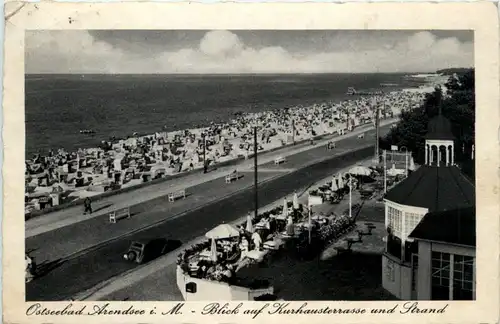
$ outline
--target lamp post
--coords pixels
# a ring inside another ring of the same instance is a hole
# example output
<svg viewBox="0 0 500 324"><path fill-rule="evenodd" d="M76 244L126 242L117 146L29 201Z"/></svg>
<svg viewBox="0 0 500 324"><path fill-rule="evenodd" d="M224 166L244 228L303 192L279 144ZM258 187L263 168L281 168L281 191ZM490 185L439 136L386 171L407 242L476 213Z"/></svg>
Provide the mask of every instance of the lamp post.
<svg viewBox="0 0 500 324"><path fill-rule="evenodd" d="M255 219L257 219L258 215L258 169L257 154L258 150L257 143L257 128L255 125L253 130L254 132L254 207Z"/></svg>
<svg viewBox="0 0 500 324"><path fill-rule="evenodd" d="M352 219L352 174L349 174L349 218Z"/></svg>
<svg viewBox="0 0 500 324"><path fill-rule="evenodd" d="M203 145L203 172L206 173L207 173L206 155L206 142L205 137L206 139L206 135L204 132L201 134Z"/></svg>
<svg viewBox="0 0 500 324"><path fill-rule="evenodd" d="M380 111L379 107L376 107L375 116L375 128L376 132L375 137L375 155L374 160L375 158L378 164L380 162L379 149L379 115Z"/></svg>
<svg viewBox="0 0 500 324"><path fill-rule="evenodd" d="M383 151L384 159L384 189L384 193L387 193L387 170L386 159L387 157L386 150Z"/></svg>
<svg viewBox="0 0 500 324"><path fill-rule="evenodd" d="M311 236L311 231L312 229L311 222L312 206L309 206L308 215L308 243L311 244L312 237Z"/></svg>
<svg viewBox="0 0 500 324"><path fill-rule="evenodd" d="M290 108L285 108L286 110L286 114L287 118L291 123L292 142L292 145L295 145L295 122L293 118L290 113ZM287 142L288 144L288 140L287 138Z"/></svg>

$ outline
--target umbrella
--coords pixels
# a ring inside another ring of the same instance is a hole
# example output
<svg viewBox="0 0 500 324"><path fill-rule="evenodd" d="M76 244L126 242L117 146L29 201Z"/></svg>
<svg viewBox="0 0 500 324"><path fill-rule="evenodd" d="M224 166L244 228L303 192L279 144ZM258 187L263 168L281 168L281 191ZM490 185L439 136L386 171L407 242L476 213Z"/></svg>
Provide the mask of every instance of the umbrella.
<svg viewBox="0 0 500 324"><path fill-rule="evenodd" d="M228 224L221 224L207 232L205 236L210 239L221 239L234 237L238 237L240 234L238 230L233 226Z"/></svg>
<svg viewBox="0 0 500 324"><path fill-rule="evenodd" d="M217 260L217 255L215 239L213 237L211 241L210 259L211 261L216 262Z"/></svg>
<svg viewBox="0 0 500 324"><path fill-rule="evenodd" d="M356 166L352 168L347 172L350 174L364 176L370 176L371 174L371 170L368 168L361 166Z"/></svg>
<svg viewBox="0 0 500 324"><path fill-rule="evenodd" d="M410 158L409 170L414 171L416 169L413 157Z"/></svg>
<svg viewBox="0 0 500 324"><path fill-rule="evenodd" d="M343 180L342 176L339 172L338 177L338 186L339 188L343 188L345 186Z"/></svg>
<svg viewBox="0 0 500 324"><path fill-rule="evenodd" d="M295 192L293 196L293 209L298 210L296 209L300 209L299 208L298 196L296 192Z"/></svg>
<svg viewBox="0 0 500 324"><path fill-rule="evenodd" d="M285 196L283 204L283 208L282 215L286 218L288 215L288 202Z"/></svg>
<svg viewBox="0 0 500 324"><path fill-rule="evenodd" d="M337 185L337 182L335 177L334 176L332 180L331 191L333 191L334 192L338 190L339 189Z"/></svg>
<svg viewBox="0 0 500 324"><path fill-rule="evenodd" d="M252 218L250 214L247 217L246 230L247 232L252 233L254 232L252 221Z"/></svg>

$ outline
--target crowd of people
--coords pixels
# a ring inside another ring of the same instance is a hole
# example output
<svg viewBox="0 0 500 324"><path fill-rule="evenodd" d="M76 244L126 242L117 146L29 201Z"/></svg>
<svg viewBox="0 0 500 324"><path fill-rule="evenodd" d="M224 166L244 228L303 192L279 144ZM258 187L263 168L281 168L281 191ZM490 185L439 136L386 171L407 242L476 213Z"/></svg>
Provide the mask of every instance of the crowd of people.
<svg viewBox="0 0 500 324"><path fill-rule="evenodd" d="M231 283L239 279L237 275L238 270L250 264L262 262L267 254L290 247L298 249L310 229L313 237L318 238L326 244L345 234L355 226L354 220L350 218L347 211L342 215L314 215L309 222L308 210L301 204L297 204L293 202L287 202L285 211L285 205L276 207L253 218L249 217L246 222L234 227L237 235L215 239L209 239L204 242L191 246L178 255L177 263L184 273L192 277Z"/></svg>
<svg viewBox="0 0 500 324"><path fill-rule="evenodd" d="M424 93L405 91L399 91L376 96L362 97L337 103L327 102L310 106L299 106L271 111L247 114L240 114L230 121L222 123L212 123L207 127L196 129L171 132L158 132L152 135L142 136L135 134L125 139L114 139L102 142L98 148L80 149L74 153L63 150L51 151L44 155L38 154L25 162L25 214L48 207L66 203L73 200L98 195L104 192L138 184L181 172L187 171L230 160L247 157L253 152L253 128L258 127L258 151L264 151L285 145L327 134L343 133L357 126L372 122L375 110L379 109L381 119L397 116L403 109L411 109L420 105L424 98Z"/></svg>

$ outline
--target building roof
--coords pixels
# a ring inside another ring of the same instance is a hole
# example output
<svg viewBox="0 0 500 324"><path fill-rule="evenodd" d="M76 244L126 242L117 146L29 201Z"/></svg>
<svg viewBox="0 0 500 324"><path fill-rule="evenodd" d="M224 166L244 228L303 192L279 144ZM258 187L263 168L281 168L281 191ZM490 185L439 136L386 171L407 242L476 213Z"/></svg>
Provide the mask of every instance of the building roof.
<svg viewBox="0 0 500 324"><path fill-rule="evenodd" d="M414 172L413 172L404 180L398 184L386 194L386 199L399 204L423 208L427 208L429 212L450 210L458 208L470 207L475 205L475 189L474 185L456 166L440 167L423 165Z"/></svg>
<svg viewBox="0 0 500 324"><path fill-rule="evenodd" d="M419 240L425 240L471 246L476 246L476 232L475 207L467 207L469 208L458 209L441 212L427 213L410 235L410 237Z"/></svg>
<svg viewBox="0 0 500 324"><path fill-rule="evenodd" d="M431 119L428 124L427 135L426 133L425 139L444 140L454 140L455 138L452 132L451 122L445 117L440 114Z"/></svg>

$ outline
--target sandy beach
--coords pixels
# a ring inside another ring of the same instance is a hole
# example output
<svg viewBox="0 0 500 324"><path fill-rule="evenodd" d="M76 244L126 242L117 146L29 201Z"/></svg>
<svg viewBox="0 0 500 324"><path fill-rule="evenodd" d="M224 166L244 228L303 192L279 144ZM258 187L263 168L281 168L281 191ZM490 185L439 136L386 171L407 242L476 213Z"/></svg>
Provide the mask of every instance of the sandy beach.
<svg viewBox="0 0 500 324"><path fill-rule="evenodd" d="M299 105L285 109L236 115L233 120L223 123L210 123L207 127L168 132L158 132L144 136L133 134L127 138L113 141L102 141L98 148L80 149L75 152L67 152L61 149L44 156L37 155L26 162L26 179L25 214L80 199L99 195L105 192L133 186L156 179L214 165L239 158L246 158L253 153L253 128L257 127L258 152L264 152L297 142L324 135L343 134L363 125L373 123L375 111L380 110L380 120L396 117L405 109L412 109L420 106L425 97L425 93L434 88L430 86L365 97L353 96L353 99L339 102L323 102L308 106Z"/></svg>

